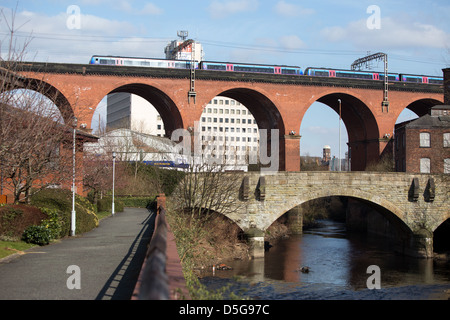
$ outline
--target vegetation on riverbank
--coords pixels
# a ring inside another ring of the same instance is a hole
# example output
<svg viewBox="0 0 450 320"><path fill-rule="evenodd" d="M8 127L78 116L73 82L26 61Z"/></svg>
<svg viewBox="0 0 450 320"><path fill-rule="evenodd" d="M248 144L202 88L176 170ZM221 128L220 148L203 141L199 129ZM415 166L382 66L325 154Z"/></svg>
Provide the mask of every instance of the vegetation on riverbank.
<svg viewBox="0 0 450 320"><path fill-rule="evenodd" d="M207 290L199 281L202 271L216 265L233 260L249 259L249 246L241 229L232 221L223 215L215 212L201 216L192 216L187 212L181 212L173 208L169 197L168 202L168 220L177 242L177 248L183 268L187 286L193 299L223 299L226 295L227 299L235 298L239 300L239 297L229 292L226 287L215 291ZM304 216L304 224L305 228L317 225L317 219L324 219L329 218L338 219L345 209L345 204L338 198L326 198L309 202L302 206L302 212ZM283 216L273 223L266 232L266 241L276 244L279 239L289 236L289 230L285 216Z"/></svg>

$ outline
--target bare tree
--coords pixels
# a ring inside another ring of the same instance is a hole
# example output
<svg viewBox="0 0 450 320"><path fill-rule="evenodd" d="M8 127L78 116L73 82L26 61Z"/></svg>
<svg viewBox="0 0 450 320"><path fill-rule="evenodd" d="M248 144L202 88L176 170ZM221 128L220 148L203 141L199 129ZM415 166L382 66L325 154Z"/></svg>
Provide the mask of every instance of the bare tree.
<svg viewBox="0 0 450 320"><path fill-rule="evenodd" d="M69 177L64 174L68 172L65 162L69 161L70 157L65 157L64 147L70 139L70 130L63 123L63 116L59 110L52 105L51 100L44 96L52 97L42 81L31 81L19 75L23 68L23 59L29 42L28 38L21 46L14 37L15 29L14 23L15 17L15 10L9 20L3 11L1 12L2 22L9 28L10 36L6 41L7 49L2 51L3 56L0 63L0 165L2 188L10 191L14 196L14 202L19 202L22 193L28 201L33 189L37 189L60 183Z"/></svg>
<svg viewBox="0 0 450 320"><path fill-rule="evenodd" d="M189 166L173 197L177 210L190 214L191 218L199 218L207 216L215 211L226 215L240 210L240 203L238 195L240 185L242 181L240 176L231 172L227 172L226 169L230 164L226 159L237 155L226 152L226 144L220 144L217 140L200 142L200 139L196 139L196 143L201 145L201 148L194 150L194 154L190 158ZM186 135L183 139L189 139Z"/></svg>

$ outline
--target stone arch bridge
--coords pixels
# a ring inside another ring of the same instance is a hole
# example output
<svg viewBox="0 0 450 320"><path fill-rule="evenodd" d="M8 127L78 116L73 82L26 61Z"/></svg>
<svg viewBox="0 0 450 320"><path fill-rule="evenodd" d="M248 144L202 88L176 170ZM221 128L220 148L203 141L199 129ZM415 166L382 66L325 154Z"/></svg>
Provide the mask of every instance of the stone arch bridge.
<svg viewBox="0 0 450 320"><path fill-rule="evenodd" d="M280 217L287 213L289 222L295 228L296 223L301 223L301 213L297 210L302 203L315 199L332 196L343 196L361 201L373 207L385 217L388 222L399 232L398 250L405 254L422 257L431 257L433 253L433 231L450 217L450 190L449 186L450 176L446 175L434 175L399 173L350 172L279 172L279 173L263 175L259 173L240 173L242 178L234 193L238 200L232 213L224 214L236 223L247 235L253 244L253 257L260 257L264 255L264 235L269 226ZM358 220L358 213L351 218L347 211L347 224L351 219Z"/></svg>

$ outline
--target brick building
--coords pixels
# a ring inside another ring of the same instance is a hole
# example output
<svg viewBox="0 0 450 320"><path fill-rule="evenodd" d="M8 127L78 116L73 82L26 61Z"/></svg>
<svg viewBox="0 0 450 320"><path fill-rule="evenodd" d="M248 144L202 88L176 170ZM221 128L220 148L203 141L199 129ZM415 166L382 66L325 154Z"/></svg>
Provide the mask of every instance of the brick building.
<svg viewBox="0 0 450 320"><path fill-rule="evenodd" d="M439 105L431 108L430 113L415 120L400 123L395 126L395 144L394 151L396 172L424 173L450 173L450 105Z"/></svg>
<svg viewBox="0 0 450 320"><path fill-rule="evenodd" d="M414 120L400 123L395 126L394 157L395 163L395 168L397 172L425 173L450 173L450 68L443 69L444 79L444 105L438 105L433 107L428 114Z"/></svg>

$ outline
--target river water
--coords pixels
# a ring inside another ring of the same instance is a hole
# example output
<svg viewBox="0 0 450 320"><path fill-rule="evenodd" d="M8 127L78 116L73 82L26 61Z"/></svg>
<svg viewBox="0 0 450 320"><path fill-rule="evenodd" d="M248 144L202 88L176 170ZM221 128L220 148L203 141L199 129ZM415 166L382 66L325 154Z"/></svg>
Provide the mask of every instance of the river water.
<svg viewBox="0 0 450 320"><path fill-rule="evenodd" d="M297 235L277 241L265 254L265 258L246 261L230 261L224 262L233 268L232 270L206 270L200 281L210 289L217 289L228 285L229 291L246 298L272 300L312 299L316 300L365 299L397 300L404 299L448 299L450 295L450 262L407 257L393 252L385 240L361 234L355 235L346 232L345 224L326 220L317 228L305 230L303 235ZM379 266L379 272L367 270L369 266ZM379 289L368 289L368 285L379 283ZM303 267L309 267L309 272L305 273L299 270Z"/></svg>

